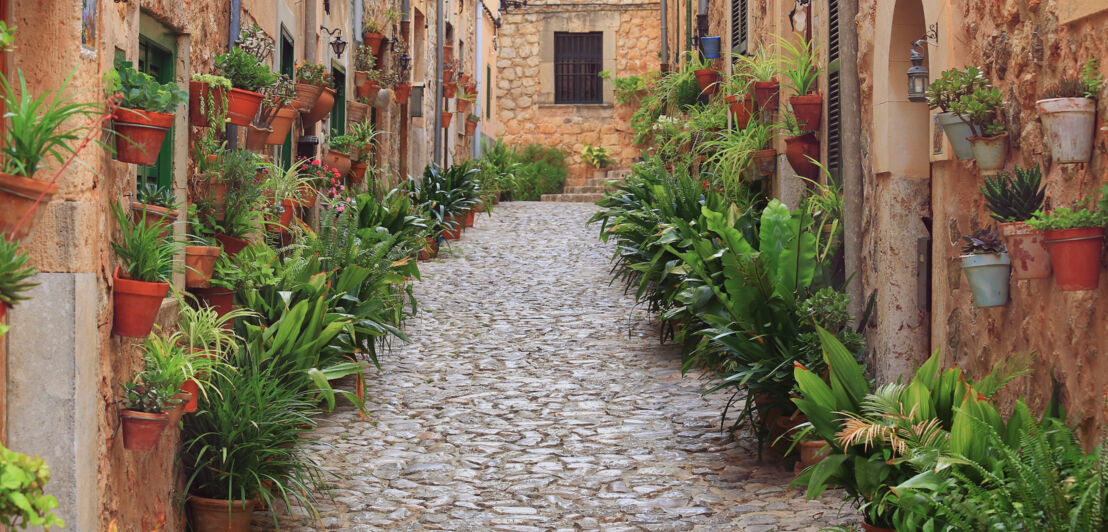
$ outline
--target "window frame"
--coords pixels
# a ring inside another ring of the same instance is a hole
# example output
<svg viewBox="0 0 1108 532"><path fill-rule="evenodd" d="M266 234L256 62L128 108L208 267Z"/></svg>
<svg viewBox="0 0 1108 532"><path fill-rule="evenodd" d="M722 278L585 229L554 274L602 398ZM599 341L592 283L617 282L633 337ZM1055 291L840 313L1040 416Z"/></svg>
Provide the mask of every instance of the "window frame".
<svg viewBox="0 0 1108 532"><path fill-rule="evenodd" d="M553 89L554 103L560 105L593 105L605 103L603 80L598 75L604 68L604 31L572 32L555 31L554 35L553 66ZM566 41L576 37L583 41L587 39L596 41L588 44L595 46L588 55L579 51L575 54L561 47L571 44ZM567 65L575 72L559 72ZM591 69L595 69L595 72L587 72ZM569 86L562 85L569 81ZM585 95L578 92L584 91Z"/></svg>

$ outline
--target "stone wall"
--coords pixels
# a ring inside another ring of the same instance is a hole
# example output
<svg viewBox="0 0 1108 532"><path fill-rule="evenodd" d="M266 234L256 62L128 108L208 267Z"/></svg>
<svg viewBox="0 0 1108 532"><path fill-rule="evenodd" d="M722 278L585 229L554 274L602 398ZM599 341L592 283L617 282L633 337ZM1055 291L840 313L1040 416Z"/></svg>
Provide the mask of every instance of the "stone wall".
<svg viewBox="0 0 1108 532"><path fill-rule="evenodd" d="M582 184L585 178L592 177L593 169L581 160L580 153L585 143L608 148L615 160L613 167L628 168L640 151L632 143L633 135L628 121L635 108L629 105L614 105L610 82L605 82L605 103L589 105L553 104L553 32L558 31L605 31L604 67L618 77L644 74L657 68L660 48L659 7L657 3L637 3L624 0L602 8L591 5L579 7L563 3L556 7L544 7L541 3L503 12L504 23L500 30L496 91L499 131L509 144L539 143L563 147L566 151L571 174L567 184Z"/></svg>

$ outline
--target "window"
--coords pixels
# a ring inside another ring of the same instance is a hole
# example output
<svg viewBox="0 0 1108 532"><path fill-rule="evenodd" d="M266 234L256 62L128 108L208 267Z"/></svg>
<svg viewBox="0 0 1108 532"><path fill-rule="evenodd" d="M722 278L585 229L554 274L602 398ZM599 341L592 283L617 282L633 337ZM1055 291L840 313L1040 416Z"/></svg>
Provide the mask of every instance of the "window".
<svg viewBox="0 0 1108 532"><path fill-rule="evenodd" d="M602 69L603 43L602 32L577 33L554 32L554 64L555 104L588 104L603 103L603 85L599 73Z"/></svg>
<svg viewBox="0 0 1108 532"><path fill-rule="evenodd" d="M280 33L280 73L286 75L295 80L294 70L295 72L294 41L283 24ZM294 131L291 127L289 133L281 147L281 160L285 168L289 168L292 164L293 144L293 139Z"/></svg>
<svg viewBox="0 0 1108 532"><path fill-rule="evenodd" d="M731 41L732 51L735 55L746 55L749 51L748 21L747 17L748 7L748 0L732 0L731 5L731 27L732 37Z"/></svg>
<svg viewBox="0 0 1108 532"><path fill-rule="evenodd" d="M839 5L837 0L831 0L829 4L828 19L828 38L829 42L828 53L828 64L826 68L828 75L827 115L827 169L833 180L841 183L842 166L841 99L839 26Z"/></svg>
<svg viewBox="0 0 1108 532"><path fill-rule="evenodd" d="M142 34L140 34L139 43L138 70L154 77L157 82L162 83L174 82L174 52ZM172 169L173 133L172 128L168 133L160 149L156 164L152 166L137 166L138 182L151 182L163 187L171 187L173 183Z"/></svg>
<svg viewBox="0 0 1108 532"><path fill-rule="evenodd" d="M330 118L330 127L332 136L344 135L346 131L346 117L345 72L341 69L337 67L332 67L332 85L336 93L334 97L334 104Z"/></svg>

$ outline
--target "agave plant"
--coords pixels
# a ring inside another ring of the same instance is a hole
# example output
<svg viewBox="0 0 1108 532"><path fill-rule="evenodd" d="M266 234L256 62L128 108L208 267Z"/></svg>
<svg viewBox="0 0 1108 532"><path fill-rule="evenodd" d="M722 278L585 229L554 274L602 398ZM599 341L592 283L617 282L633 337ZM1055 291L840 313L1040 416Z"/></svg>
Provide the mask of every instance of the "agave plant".
<svg viewBox="0 0 1108 532"><path fill-rule="evenodd" d="M993 218L1003 223L1025 221L1031 219L1035 212L1042 208L1045 195L1045 187L1041 186L1041 171L1038 165L1032 168L1014 167L1014 176L1002 171L994 177L986 177L984 185L979 187L991 212Z"/></svg>
<svg viewBox="0 0 1108 532"><path fill-rule="evenodd" d="M27 265L29 257L26 253L20 250L18 241L9 241L7 236L0 232L0 307L11 307L28 298L21 294L39 284L26 280L38 272L32 267Z"/></svg>

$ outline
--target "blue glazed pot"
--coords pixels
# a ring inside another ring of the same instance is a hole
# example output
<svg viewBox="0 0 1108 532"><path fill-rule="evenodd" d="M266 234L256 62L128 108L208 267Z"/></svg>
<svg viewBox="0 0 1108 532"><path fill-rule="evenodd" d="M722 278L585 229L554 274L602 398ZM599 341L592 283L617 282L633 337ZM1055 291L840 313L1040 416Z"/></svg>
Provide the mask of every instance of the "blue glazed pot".
<svg viewBox="0 0 1108 532"><path fill-rule="evenodd" d="M721 37L717 36L712 37L701 37L701 49L706 59L715 59L721 57Z"/></svg>
<svg viewBox="0 0 1108 532"><path fill-rule="evenodd" d="M975 135L973 131L968 124L967 124L953 112L945 112L937 114L936 116L948 139L957 158L964 160L970 160L974 159L974 154L972 145L968 138Z"/></svg>
<svg viewBox="0 0 1108 532"><path fill-rule="evenodd" d="M992 307L1005 305L1009 297L1009 281L1011 269L1011 265L1008 253L980 254L965 255L961 257L963 270L970 285L975 303L977 307Z"/></svg>

